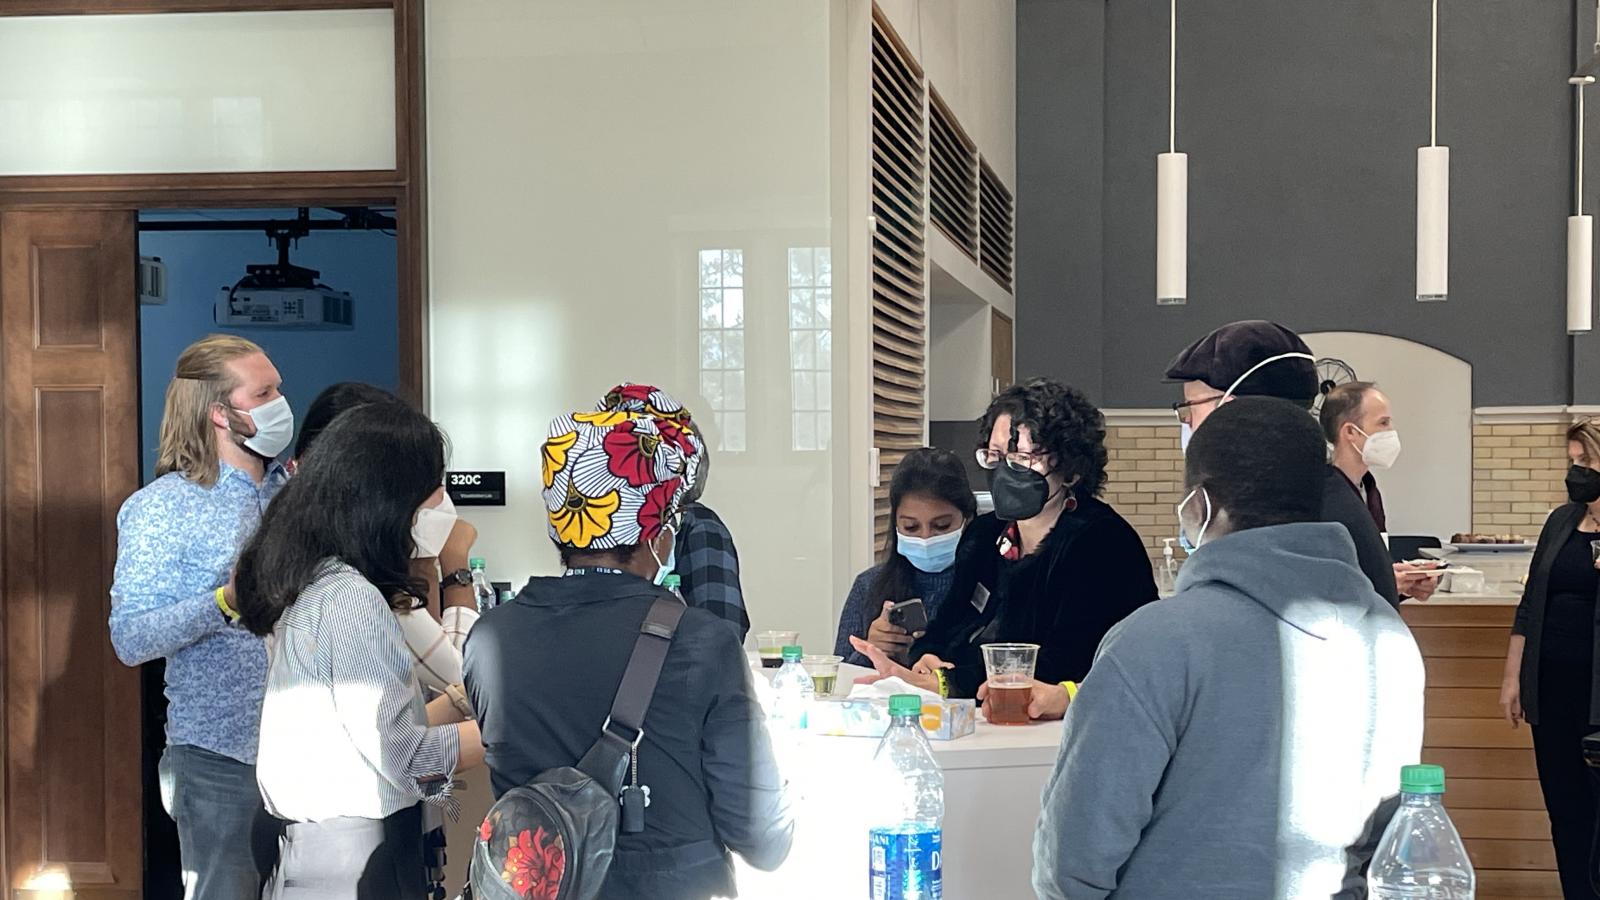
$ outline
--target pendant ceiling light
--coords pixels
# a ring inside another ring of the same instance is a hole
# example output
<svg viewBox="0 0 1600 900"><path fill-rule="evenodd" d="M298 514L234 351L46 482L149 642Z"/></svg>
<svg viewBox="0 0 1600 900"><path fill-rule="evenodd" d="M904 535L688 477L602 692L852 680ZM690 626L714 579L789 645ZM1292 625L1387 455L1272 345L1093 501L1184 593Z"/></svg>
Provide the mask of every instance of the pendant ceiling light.
<svg viewBox="0 0 1600 900"><path fill-rule="evenodd" d="M1584 111L1584 87L1595 82L1595 76L1578 74L1568 80L1574 86L1576 119L1575 132L1574 213L1567 220L1567 330L1570 335L1590 332L1592 323L1593 267L1592 253L1593 243L1593 216L1583 214L1583 186L1585 122Z"/></svg>
<svg viewBox="0 0 1600 900"><path fill-rule="evenodd" d="M1163 306L1184 305L1187 301L1187 155L1176 151L1175 141L1176 103L1176 0L1171 0L1169 59L1169 150L1158 155L1157 185L1156 264L1156 303Z"/></svg>
<svg viewBox="0 0 1600 900"><path fill-rule="evenodd" d="M1447 300L1448 294L1449 148L1437 144L1438 52L1438 0L1432 0L1430 107L1430 145L1419 148L1417 155L1416 268L1416 300L1425 302Z"/></svg>

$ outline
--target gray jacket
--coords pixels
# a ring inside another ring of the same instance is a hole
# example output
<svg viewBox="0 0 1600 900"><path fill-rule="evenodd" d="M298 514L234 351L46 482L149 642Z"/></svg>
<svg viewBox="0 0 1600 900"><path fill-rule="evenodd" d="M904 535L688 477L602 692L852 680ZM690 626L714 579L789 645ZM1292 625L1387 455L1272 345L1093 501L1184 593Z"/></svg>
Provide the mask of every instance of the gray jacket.
<svg viewBox="0 0 1600 900"><path fill-rule="evenodd" d="M1061 753L1045 791L1035 846L1034 886L1043 900L1098 898L1295 898L1338 895L1371 850L1383 821L1376 812L1380 802L1397 791L1400 766L1418 761L1422 741L1424 673L1419 650L1406 625L1363 575L1349 533L1339 524L1307 523L1243 531L1207 542L1183 567L1176 596L1137 610L1107 636L1068 714Z"/></svg>

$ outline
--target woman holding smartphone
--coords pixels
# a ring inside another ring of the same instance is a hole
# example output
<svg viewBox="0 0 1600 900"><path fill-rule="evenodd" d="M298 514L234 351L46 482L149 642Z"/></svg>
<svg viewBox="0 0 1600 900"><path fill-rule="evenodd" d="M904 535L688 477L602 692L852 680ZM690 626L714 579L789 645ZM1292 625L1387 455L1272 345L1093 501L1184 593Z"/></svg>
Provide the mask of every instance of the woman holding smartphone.
<svg viewBox="0 0 1600 900"><path fill-rule="evenodd" d="M955 580L956 558L965 528L976 516L976 503L961 459L949 451L924 447L908 453L896 467L890 486L890 518L895 530L886 537L880 564L858 574L841 612L834 653L853 665L872 666L870 659L850 646L852 636L866 641L903 664L911 646L944 603ZM893 616L891 608L905 603Z"/></svg>

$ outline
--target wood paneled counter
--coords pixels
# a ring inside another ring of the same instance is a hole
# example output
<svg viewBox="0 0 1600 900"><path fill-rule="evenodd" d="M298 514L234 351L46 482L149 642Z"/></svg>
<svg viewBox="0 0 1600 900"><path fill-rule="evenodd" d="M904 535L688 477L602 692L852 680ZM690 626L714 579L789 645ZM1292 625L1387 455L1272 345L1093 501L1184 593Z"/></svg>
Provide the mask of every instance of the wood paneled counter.
<svg viewBox="0 0 1600 900"><path fill-rule="evenodd" d="M1461 833L1477 871L1479 900L1502 898L1560 898L1549 828L1537 779L1529 727L1512 730L1499 714L1498 693L1516 600L1508 598L1470 598L1441 594L1436 601L1403 603L1401 610L1421 649L1427 673L1423 761L1443 765L1447 774L1446 807Z"/></svg>

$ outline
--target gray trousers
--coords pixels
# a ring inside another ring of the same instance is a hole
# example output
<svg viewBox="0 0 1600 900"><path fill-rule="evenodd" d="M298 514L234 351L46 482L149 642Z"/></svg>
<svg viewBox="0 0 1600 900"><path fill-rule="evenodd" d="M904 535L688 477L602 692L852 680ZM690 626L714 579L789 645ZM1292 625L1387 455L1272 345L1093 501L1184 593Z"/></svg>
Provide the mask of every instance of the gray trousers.
<svg viewBox="0 0 1600 900"><path fill-rule="evenodd" d="M277 859L280 825L264 809L253 766L192 745L173 745L165 749L158 770L163 806L177 824L186 900L241 900L258 897Z"/></svg>
<svg viewBox="0 0 1600 900"><path fill-rule="evenodd" d="M427 887L424 868L422 808L420 804L395 813L382 820L343 817L319 822L289 823L282 838L280 863L262 896L264 900L425 900Z"/></svg>

